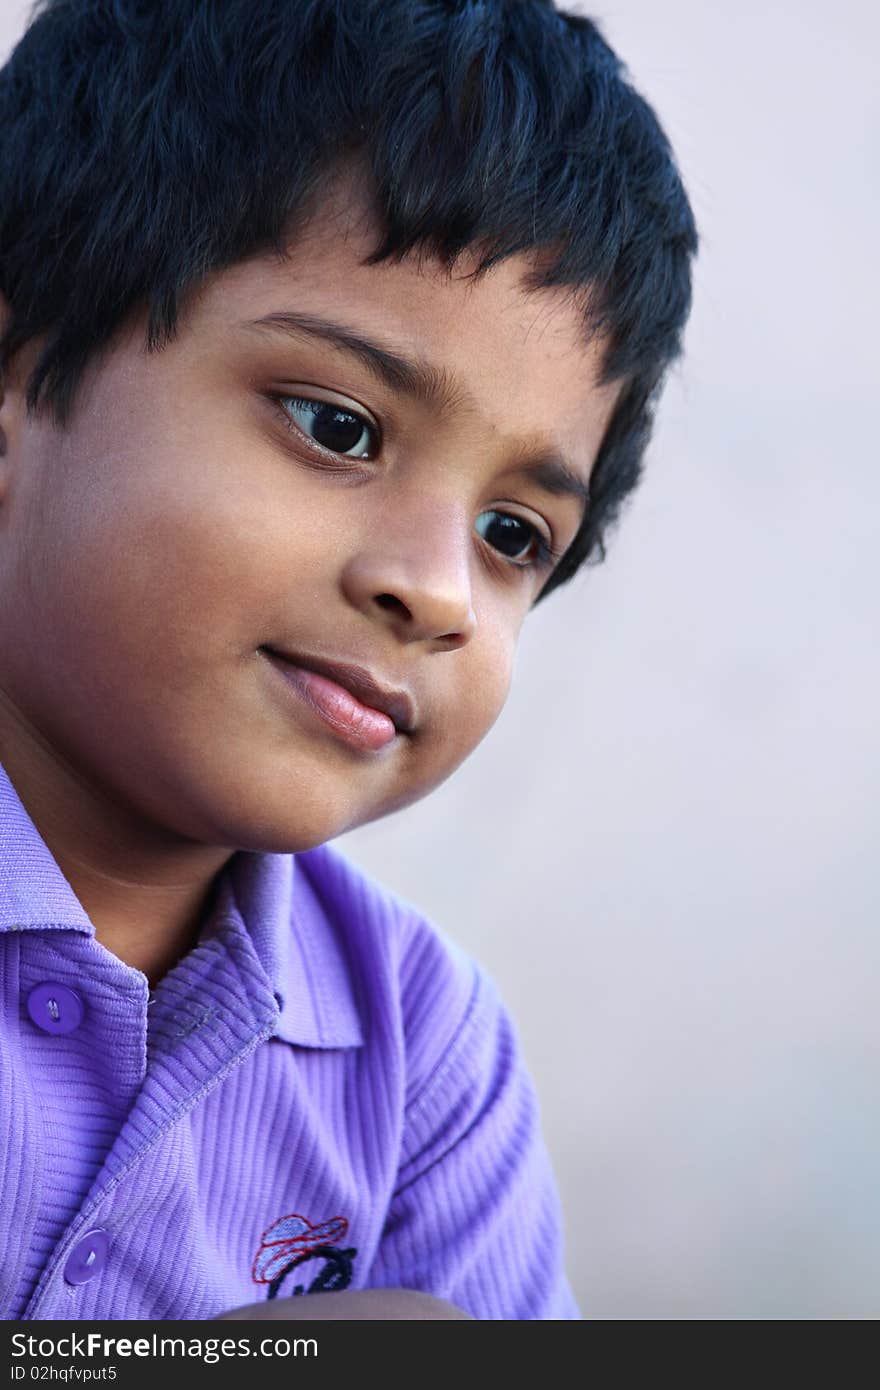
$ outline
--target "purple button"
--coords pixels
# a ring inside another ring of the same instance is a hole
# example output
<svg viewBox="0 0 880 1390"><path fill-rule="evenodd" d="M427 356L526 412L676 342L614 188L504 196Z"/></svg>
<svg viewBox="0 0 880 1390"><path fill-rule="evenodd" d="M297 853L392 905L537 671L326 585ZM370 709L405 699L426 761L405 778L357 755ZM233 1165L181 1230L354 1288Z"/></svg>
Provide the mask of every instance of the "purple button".
<svg viewBox="0 0 880 1390"><path fill-rule="evenodd" d="M74 1285L80 1285L89 1281L104 1269L109 1248L109 1237L104 1229L95 1229L88 1232L77 1242L67 1260L64 1270L64 1277L67 1282Z"/></svg>
<svg viewBox="0 0 880 1390"><path fill-rule="evenodd" d="M57 982L47 982L38 985L31 990L27 999L28 1013L35 1024L49 1034L66 1034L76 1029L82 1021L84 1014L84 1007L81 997L75 990Z"/></svg>

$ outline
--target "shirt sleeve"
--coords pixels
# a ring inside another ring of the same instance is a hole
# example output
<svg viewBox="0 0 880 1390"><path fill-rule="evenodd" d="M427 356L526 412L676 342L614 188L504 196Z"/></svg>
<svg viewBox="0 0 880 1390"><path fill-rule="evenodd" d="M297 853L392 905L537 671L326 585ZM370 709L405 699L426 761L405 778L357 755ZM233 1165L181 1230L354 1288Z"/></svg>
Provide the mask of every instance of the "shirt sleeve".
<svg viewBox="0 0 880 1390"><path fill-rule="evenodd" d="M561 1203L541 1129L536 1090L522 1058L518 1034L492 980L468 957L474 981L464 1016L423 1086L406 1107L400 1166L377 1255L369 1277L370 1286L420 1289L451 1301L478 1320L577 1319L582 1318L564 1271Z"/></svg>

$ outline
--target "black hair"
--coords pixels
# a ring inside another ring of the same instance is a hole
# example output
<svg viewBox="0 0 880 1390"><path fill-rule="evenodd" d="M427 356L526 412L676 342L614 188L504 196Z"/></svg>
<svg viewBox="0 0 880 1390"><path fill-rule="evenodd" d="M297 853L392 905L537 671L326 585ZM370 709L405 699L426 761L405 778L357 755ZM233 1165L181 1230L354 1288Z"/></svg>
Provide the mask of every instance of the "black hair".
<svg viewBox="0 0 880 1390"><path fill-rule="evenodd" d="M26 32L0 74L0 285L12 312L0 344L0 372L30 338L47 336L26 388L29 413L48 406L58 427L66 428L84 369L134 312L148 308L147 350L158 350L174 338L184 297L209 274L273 248L282 255L329 171L348 154L366 161L385 233L367 264L415 251L435 255L450 269L465 247L478 252L477 276L514 253L535 253L527 287L566 285L583 298L585 330L607 337L601 382L621 382L621 392L593 467L585 523L541 591L541 599L605 549L603 534L638 481L666 368L682 352L681 336L691 304L690 259L697 249L696 225L667 137L593 20L558 11L549 0L37 0Z"/></svg>

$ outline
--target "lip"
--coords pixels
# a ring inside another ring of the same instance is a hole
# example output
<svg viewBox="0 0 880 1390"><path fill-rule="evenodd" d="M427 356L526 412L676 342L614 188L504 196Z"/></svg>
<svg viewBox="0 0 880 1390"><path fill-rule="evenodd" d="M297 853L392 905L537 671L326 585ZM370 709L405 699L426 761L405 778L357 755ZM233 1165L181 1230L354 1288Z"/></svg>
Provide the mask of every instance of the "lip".
<svg viewBox="0 0 880 1390"><path fill-rule="evenodd" d="M417 718L414 702L406 690L383 686L366 668L303 652L295 652L284 648L264 647L264 651L268 656L278 658L294 667L306 672L313 672L342 687L369 711L378 711L390 719L398 733L411 734L416 726Z"/></svg>

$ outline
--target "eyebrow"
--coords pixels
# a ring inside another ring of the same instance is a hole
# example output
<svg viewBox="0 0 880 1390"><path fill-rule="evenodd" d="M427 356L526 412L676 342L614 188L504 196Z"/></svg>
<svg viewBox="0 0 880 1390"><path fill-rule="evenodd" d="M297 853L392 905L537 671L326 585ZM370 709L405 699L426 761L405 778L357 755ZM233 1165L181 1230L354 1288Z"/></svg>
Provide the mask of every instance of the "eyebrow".
<svg viewBox="0 0 880 1390"><path fill-rule="evenodd" d="M295 338L306 336L320 339L358 359L385 386L445 413L472 401L471 394L457 382L452 374L425 361L408 357L346 325L314 315L295 311L277 311L255 320L244 321L238 326L250 330L274 330ZM581 521L591 499L589 480L584 479L564 455L551 447L521 453L512 471L529 478L546 493L556 496L571 496L582 502Z"/></svg>

